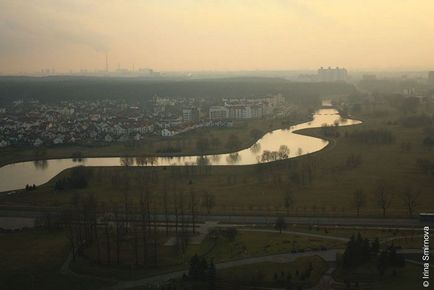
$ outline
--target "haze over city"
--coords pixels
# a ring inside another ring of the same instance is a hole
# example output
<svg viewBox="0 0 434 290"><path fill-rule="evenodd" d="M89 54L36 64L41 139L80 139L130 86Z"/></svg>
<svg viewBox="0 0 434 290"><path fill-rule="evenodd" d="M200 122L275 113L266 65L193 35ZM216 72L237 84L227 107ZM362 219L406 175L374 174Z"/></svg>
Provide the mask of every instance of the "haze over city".
<svg viewBox="0 0 434 290"><path fill-rule="evenodd" d="M177 1L67 1L61 0L27 1L1 0L0 5L0 74L23 74L35 72L48 68L59 73L76 72L82 70L105 70L106 53L109 60L109 71L121 68L132 70L143 68L152 68L159 71L244 70L305 70L316 69L321 66L343 66L351 70L428 70L434 66L432 55L434 48L434 2L429 0L345 1L341 0L323 1L276 0L210 1L181 0Z"/></svg>

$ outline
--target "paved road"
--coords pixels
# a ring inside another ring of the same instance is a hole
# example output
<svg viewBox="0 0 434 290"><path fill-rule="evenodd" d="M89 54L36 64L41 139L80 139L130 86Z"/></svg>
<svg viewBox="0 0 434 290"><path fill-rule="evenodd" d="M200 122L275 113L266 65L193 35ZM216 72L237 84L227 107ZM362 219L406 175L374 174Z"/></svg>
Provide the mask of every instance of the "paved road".
<svg viewBox="0 0 434 290"><path fill-rule="evenodd" d="M328 235L322 234L317 234L302 232L293 231L289 231L283 230L282 233L294 235L310 237L322 239L334 240L339 241L346 242L350 241L350 238L335 236L327 234ZM397 240L409 238L422 237L422 235L416 235L397 236L389 237L380 240L380 244L385 244L385 243ZM277 231L278 230L258 229L238 229L238 231L253 232L263 232L276 233Z"/></svg>
<svg viewBox="0 0 434 290"><path fill-rule="evenodd" d="M344 217L285 217L287 224L327 225L353 226L374 227L393 227L397 228L414 227L422 227L424 224L417 219L395 218L366 218ZM274 224L276 217L274 216L259 216L223 215L200 215L195 219L199 222L204 222L206 221L233 224ZM36 218L45 216L49 213L55 215L60 213L62 209L51 207L38 207L10 206L0 205L0 217L32 217ZM157 219L164 221L165 217L162 215L156 215ZM175 220L175 216L171 215L169 218L170 222ZM190 217L186 216L187 220Z"/></svg>
<svg viewBox="0 0 434 290"><path fill-rule="evenodd" d="M282 233L296 235L310 237L316 238L333 240L347 242L351 239L348 238L335 236L330 235L316 234L302 232L292 231L283 230ZM259 229L238 229L238 231L253 232L265 232L274 233L279 232L275 230Z"/></svg>

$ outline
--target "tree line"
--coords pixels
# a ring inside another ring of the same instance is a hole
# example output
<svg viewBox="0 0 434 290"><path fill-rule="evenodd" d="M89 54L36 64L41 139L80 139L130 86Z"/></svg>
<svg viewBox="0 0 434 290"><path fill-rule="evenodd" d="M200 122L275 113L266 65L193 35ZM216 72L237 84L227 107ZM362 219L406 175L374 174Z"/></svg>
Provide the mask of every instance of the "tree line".
<svg viewBox="0 0 434 290"><path fill-rule="evenodd" d="M252 77L236 78L227 78L192 80L154 79L128 78L75 77L58 77L33 78L29 77L0 77L0 102L19 99L37 99L44 102L52 102L66 99L71 100L85 100L114 99L121 98L127 101L150 101L155 95L164 96L171 96L181 98L206 98L212 100L225 96L252 97L262 97L267 95L280 93L287 98L301 104L320 105L320 95L348 94L355 91L354 85L344 83L313 83L293 82L277 78L256 78Z"/></svg>

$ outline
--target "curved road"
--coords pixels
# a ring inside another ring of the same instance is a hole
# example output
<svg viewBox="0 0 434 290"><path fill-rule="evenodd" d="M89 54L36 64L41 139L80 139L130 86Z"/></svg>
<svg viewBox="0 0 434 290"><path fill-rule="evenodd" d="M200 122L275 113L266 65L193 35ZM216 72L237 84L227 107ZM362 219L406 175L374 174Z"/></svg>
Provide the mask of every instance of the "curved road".
<svg viewBox="0 0 434 290"><path fill-rule="evenodd" d="M297 253L279 254L248 258L225 262L215 263L216 269L225 269L240 266L264 262L287 263L292 262L299 257L312 256L319 256L327 262L332 263L336 262L336 253L343 253L343 249L332 249L334 250L320 251L312 251L301 253ZM163 284L169 280L182 277L186 270L183 270L154 276L136 280L120 281L115 285L105 288L107 290L117 290L126 289L148 285L159 285ZM400 250L399 253L408 254L421 253L421 250L407 249L409 250Z"/></svg>
<svg viewBox="0 0 434 290"><path fill-rule="evenodd" d="M329 250L325 251L314 251L301 253L297 253L279 254L257 257L248 258L225 262L215 263L216 269L223 269L246 265L251 264L266 262L286 263L291 262L300 257L308 256L312 256L316 255L322 258L327 262L332 262L336 261L336 254L343 250ZM183 270L159 275L136 280L125 281L121 281L114 285L105 289L110 290L114 290L127 289L140 286L149 285L157 285L162 284L166 282L171 279L182 277L182 276L187 270Z"/></svg>

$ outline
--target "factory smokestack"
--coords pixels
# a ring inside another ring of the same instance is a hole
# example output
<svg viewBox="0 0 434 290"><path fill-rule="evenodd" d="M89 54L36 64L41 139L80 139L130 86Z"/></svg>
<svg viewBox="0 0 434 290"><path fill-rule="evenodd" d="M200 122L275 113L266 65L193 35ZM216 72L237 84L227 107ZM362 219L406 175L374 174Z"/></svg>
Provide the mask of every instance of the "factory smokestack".
<svg viewBox="0 0 434 290"><path fill-rule="evenodd" d="M108 65L108 53L106 53L106 61L105 70L107 74L109 70Z"/></svg>

